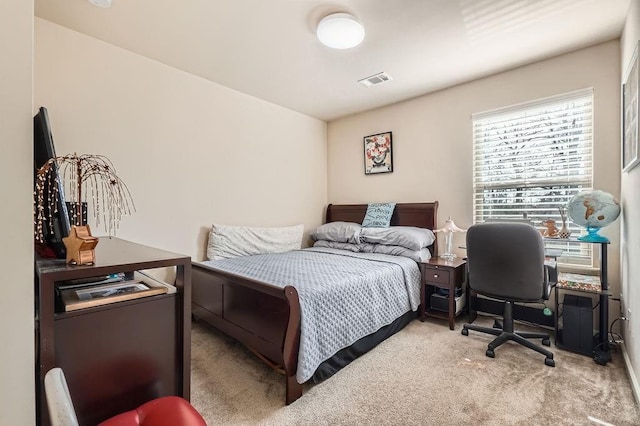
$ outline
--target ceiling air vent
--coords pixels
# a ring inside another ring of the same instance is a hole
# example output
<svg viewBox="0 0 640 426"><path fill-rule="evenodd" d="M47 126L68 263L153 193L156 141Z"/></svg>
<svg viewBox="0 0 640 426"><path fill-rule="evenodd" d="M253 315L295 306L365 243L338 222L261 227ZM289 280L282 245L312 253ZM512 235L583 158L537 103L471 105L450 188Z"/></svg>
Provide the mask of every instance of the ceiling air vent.
<svg viewBox="0 0 640 426"><path fill-rule="evenodd" d="M380 73L370 76L360 80L358 80L358 84L359 83L366 87L370 87L384 82L392 80L391 76L384 72L380 72Z"/></svg>

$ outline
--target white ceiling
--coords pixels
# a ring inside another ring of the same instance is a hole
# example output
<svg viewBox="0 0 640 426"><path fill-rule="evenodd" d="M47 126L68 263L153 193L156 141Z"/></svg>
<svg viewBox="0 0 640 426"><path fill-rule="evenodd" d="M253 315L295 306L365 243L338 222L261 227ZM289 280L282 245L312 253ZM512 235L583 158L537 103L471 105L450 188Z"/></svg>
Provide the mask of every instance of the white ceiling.
<svg viewBox="0 0 640 426"><path fill-rule="evenodd" d="M621 33L630 0L243 0L114 0L110 9L96 7L86 0L35 0L35 15L42 18L223 85L313 117L327 121L350 114L393 103L618 37ZM334 12L350 12L365 25L366 37L360 46L347 50L334 50L321 45L315 36L315 27L324 16ZM394 80L369 88L363 87L356 81L382 71L387 72Z"/></svg>

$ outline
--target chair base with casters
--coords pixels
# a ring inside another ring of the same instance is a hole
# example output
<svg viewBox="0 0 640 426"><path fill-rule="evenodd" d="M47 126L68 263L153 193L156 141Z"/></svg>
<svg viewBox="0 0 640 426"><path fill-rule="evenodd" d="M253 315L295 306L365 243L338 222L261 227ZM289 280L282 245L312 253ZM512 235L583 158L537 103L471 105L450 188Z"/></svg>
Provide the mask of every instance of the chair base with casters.
<svg viewBox="0 0 640 426"><path fill-rule="evenodd" d="M460 334L468 336L470 330L481 332L497 336L493 341L488 344L488 348L486 352L486 356L493 358L495 357L495 349L504 343L510 340L545 355L545 365L555 367L555 362L553 358L553 353L533 343L526 339L542 339L543 346L550 346L550 337L548 333L528 332L518 332L514 331L513 308L513 301L506 301L504 307L503 324L502 328L498 328L499 322L495 323L493 328L485 327L469 324L464 324Z"/></svg>
<svg viewBox="0 0 640 426"><path fill-rule="evenodd" d="M102 422L98 426L134 426L138 425L155 426L206 426L206 422L187 400L176 396L166 396L155 399L143 404L137 408L115 416ZM45 374L45 392L50 419L52 426L78 426L78 421L64 373L61 368L53 368Z"/></svg>

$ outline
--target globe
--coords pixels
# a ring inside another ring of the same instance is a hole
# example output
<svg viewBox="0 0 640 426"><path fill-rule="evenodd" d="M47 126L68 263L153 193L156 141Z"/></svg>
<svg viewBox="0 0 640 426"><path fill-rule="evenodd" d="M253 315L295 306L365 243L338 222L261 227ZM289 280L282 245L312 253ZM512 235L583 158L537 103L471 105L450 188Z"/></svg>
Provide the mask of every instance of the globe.
<svg viewBox="0 0 640 426"><path fill-rule="evenodd" d="M576 224L586 228L588 234L578 238L578 240L588 242L603 242L608 243L609 239L598 234L599 230L615 221L619 215L621 210L618 201L614 198L612 194L599 190L584 191L577 194L571 199L567 205L567 213L570 219Z"/></svg>

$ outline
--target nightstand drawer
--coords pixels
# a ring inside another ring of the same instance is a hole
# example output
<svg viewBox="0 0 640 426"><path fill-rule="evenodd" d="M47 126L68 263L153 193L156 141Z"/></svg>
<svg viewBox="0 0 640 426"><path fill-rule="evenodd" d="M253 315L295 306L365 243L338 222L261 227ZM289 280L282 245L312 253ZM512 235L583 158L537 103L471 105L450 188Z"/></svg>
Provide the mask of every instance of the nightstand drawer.
<svg viewBox="0 0 640 426"><path fill-rule="evenodd" d="M449 284L450 280L450 273L448 270L440 269L424 268L424 280L428 282L433 282L445 284Z"/></svg>

